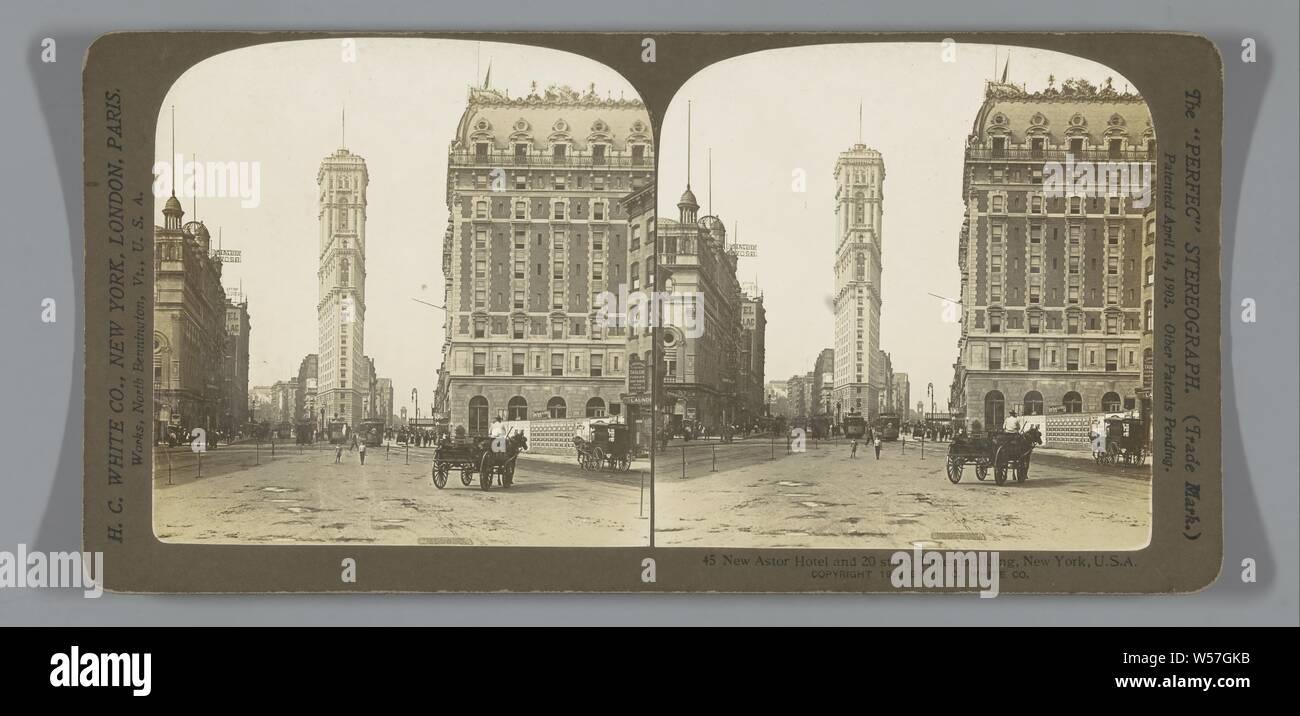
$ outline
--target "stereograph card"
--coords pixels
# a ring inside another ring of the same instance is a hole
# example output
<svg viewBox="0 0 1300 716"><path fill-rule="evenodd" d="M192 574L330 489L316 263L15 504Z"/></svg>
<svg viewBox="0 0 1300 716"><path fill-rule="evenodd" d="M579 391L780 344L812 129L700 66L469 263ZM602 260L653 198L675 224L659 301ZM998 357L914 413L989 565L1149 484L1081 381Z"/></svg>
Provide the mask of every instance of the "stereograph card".
<svg viewBox="0 0 1300 716"><path fill-rule="evenodd" d="M1204 37L1163 33L456 33L124 32L98 38L84 64L86 307L85 550L104 552L105 587L120 592L522 592L1173 593L1199 591L1217 579L1222 557L1219 276L1223 90L1220 55Z"/></svg>

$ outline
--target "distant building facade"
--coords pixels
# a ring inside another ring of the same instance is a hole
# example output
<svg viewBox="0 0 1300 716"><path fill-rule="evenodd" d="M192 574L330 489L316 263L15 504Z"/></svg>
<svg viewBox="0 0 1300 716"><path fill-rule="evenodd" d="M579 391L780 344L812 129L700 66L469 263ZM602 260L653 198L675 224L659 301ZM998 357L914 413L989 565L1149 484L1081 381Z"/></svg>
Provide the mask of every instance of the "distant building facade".
<svg viewBox="0 0 1300 716"><path fill-rule="evenodd" d="M232 435L248 425L249 401L249 343L251 335L251 323L246 300L233 301L228 298L225 313L225 342L223 354L223 431Z"/></svg>
<svg viewBox="0 0 1300 716"><path fill-rule="evenodd" d="M364 395L368 385L368 368L364 351L366 256L367 187L369 178L365 160L341 147L322 161L317 175L319 244L318 285L318 406L325 409L326 421L342 421L355 430L364 416Z"/></svg>
<svg viewBox="0 0 1300 716"><path fill-rule="evenodd" d="M836 187L835 208L835 288L834 301L835 323L835 401L844 413L855 410L871 419L878 412L879 396L885 384L879 363L881 294L883 186L885 167L879 152L859 143L839 155L834 170Z"/></svg>
<svg viewBox="0 0 1300 716"><path fill-rule="evenodd" d="M223 392L226 382L227 302L222 283L222 265L212 254L209 230L200 222L183 223L184 212L176 196L170 196L163 207L164 225L154 227L154 297L153 372L155 391L155 442L165 438L168 428L218 430L222 424L227 407Z"/></svg>

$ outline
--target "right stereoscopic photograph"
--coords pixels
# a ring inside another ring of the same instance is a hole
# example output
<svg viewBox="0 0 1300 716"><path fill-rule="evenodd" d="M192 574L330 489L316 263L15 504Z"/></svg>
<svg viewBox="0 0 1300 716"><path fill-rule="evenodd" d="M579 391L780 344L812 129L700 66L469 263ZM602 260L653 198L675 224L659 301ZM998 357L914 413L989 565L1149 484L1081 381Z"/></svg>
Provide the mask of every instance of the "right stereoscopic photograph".
<svg viewBox="0 0 1300 716"><path fill-rule="evenodd" d="M679 90L663 120L654 242L645 242L664 306L687 307L655 334L660 345L634 347L654 360L655 545L673 547L1138 550L1148 545L1151 527L1150 443L1155 209L1152 194L1157 136L1139 88L1106 66L1074 56L1029 48L944 42L813 46L760 52L719 62L698 73Z"/></svg>

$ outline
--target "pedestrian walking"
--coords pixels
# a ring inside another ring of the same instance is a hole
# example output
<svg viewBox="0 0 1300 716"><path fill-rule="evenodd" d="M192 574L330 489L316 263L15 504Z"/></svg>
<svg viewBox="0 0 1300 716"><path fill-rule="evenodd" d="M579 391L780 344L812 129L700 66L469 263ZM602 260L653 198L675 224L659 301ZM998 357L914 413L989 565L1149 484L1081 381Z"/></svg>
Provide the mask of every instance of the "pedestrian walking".
<svg viewBox="0 0 1300 716"><path fill-rule="evenodd" d="M879 460L881 452L882 445L882 441L880 436L877 432L874 437L874 446L876 459Z"/></svg>
<svg viewBox="0 0 1300 716"><path fill-rule="evenodd" d="M336 446L336 451L335 464L341 463L341 457L343 449L343 445L341 443Z"/></svg>
<svg viewBox="0 0 1300 716"><path fill-rule="evenodd" d="M363 441L359 445L359 452L360 464L363 465L365 464L366 450L366 445Z"/></svg>
<svg viewBox="0 0 1300 716"><path fill-rule="evenodd" d="M851 458L856 458L858 447L858 442L856 438L851 441Z"/></svg>

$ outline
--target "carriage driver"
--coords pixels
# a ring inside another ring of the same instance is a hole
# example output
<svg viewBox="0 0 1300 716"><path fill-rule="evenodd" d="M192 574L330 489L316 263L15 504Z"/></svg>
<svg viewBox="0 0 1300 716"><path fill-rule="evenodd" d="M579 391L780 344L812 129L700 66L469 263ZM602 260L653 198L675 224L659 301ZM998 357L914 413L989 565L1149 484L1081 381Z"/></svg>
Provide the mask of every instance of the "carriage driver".
<svg viewBox="0 0 1300 716"><path fill-rule="evenodd" d="M1015 410L1011 410L1005 419L1002 427L1004 432L1008 433L1019 434L1022 430L1022 422Z"/></svg>
<svg viewBox="0 0 1300 716"><path fill-rule="evenodd" d="M489 437L494 438L502 438L506 437L506 430L504 424L498 415L494 420L489 432Z"/></svg>

